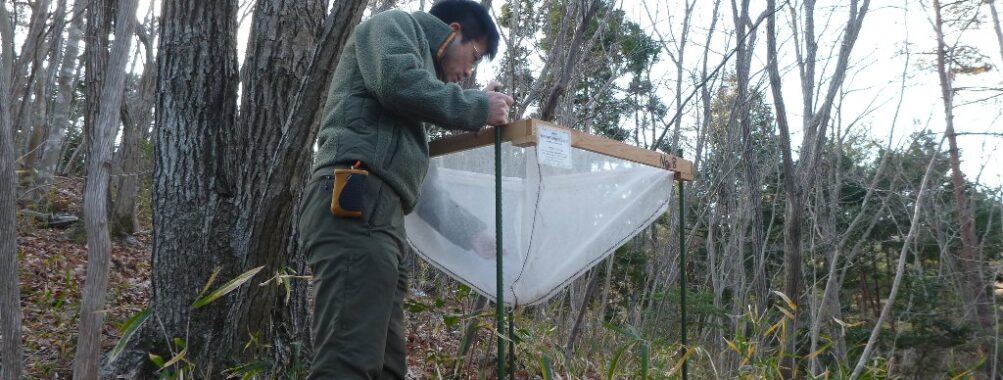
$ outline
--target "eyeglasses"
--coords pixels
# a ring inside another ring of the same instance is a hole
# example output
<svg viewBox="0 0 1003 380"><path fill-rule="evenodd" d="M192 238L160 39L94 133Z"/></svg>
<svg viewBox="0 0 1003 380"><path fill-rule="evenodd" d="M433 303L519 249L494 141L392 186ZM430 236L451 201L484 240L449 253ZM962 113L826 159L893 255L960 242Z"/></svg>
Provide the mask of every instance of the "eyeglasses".
<svg viewBox="0 0 1003 380"><path fill-rule="evenodd" d="M474 60L473 61L473 65L475 66L479 64L483 56L477 48L476 46L472 46L473 50L473 56Z"/></svg>

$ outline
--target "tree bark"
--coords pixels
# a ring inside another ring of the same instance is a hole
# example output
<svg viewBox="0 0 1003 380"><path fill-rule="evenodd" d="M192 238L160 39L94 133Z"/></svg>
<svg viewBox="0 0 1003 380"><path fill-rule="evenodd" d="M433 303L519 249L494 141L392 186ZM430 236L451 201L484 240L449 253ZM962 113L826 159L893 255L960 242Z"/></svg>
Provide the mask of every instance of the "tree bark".
<svg viewBox="0 0 1003 380"><path fill-rule="evenodd" d="M118 18L116 22L115 41L101 87L102 94L97 123L91 130L90 146L84 203L84 212L88 252L87 275L83 292L80 315L80 324L77 349L74 361L74 379L97 379L102 327L111 255L111 247L107 217L107 198L111 166L112 148L119 123L126 66L128 62L137 5L137 0L119 0Z"/></svg>
<svg viewBox="0 0 1003 380"><path fill-rule="evenodd" d="M694 170L699 170L701 166L704 149L713 119L713 113L711 99L710 87L709 83L711 80L708 69L710 49L705 48L701 60L701 66L700 83L696 84L700 89L702 112L701 128L698 133L697 142L693 159L694 166ZM705 41L705 46L711 46L716 29L720 7L721 0L714 0L714 6L711 19L711 23L707 32L707 37Z"/></svg>
<svg viewBox="0 0 1003 380"><path fill-rule="evenodd" d="M137 35L144 45L147 59L136 90L137 97L131 102L126 101L122 105L122 119L123 125L122 140L119 151L116 155L115 160L120 171L113 181L115 194L111 204L111 220L112 234L116 236L130 235L136 232L139 227L136 215L136 200L140 182L141 172L147 170L150 160L142 154L140 144L150 125L155 94L157 77L156 63L150 37L145 30L137 30Z"/></svg>
<svg viewBox="0 0 1003 380"><path fill-rule="evenodd" d="M569 51L562 64L559 78L540 108L540 118L544 120L553 120L555 116L555 112L560 100L567 90L578 61L578 55L584 53L582 43L589 28L589 24L599 10L601 4L599 0L588 1L587 8L584 10L574 34L571 42L567 47Z"/></svg>
<svg viewBox="0 0 1003 380"><path fill-rule="evenodd" d="M750 107L751 95L749 89L752 58L756 40L756 33L748 29L755 27L749 13L749 0L743 0L740 9L733 9L733 16L736 27L736 34L747 37L738 40L736 48L736 92L734 108L728 122L730 125L737 121L741 131L742 141L742 154L746 196L750 204L744 212L747 225L743 227L748 229L752 235L749 243L753 272L753 289L756 299L756 311L765 312L768 298L768 289L765 272L765 256L761 198L762 194L758 171L757 155L753 144L752 125L750 118ZM729 125L729 130L736 129Z"/></svg>
<svg viewBox="0 0 1003 380"><path fill-rule="evenodd" d="M282 125L294 106L295 99L287 95L295 93L306 78L324 19L325 0L258 0L253 18L251 35L241 76L244 92L236 127L234 151L228 155L230 168L235 175L236 193L233 204L245 206L236 208L234 231L241 231L235 242L237 256L242 258L243 271L264 265L264 272L273 275L286 275L289 268L297 274L304 274L306 266L305 256L297 249L290 249L296 192L286 197L266 199L268 193L261 190L269 188L267 167L278 163L294 175L283 182L284 187L292 187L291 183L306 180L308 165L295 165L292 161L274 163L283 133ZM257 332L263 341L271 342L277 361L288 363L290 358L284 357L281 351L290 351L291 344L305 333L305 304L293 303L285 298L285 289L280 286L240 288L234 297L245 300L232 306L230 313L236 317L230 346L233 353L241 352L246 331ZM305 281L295 281L292 285L305 292ZM292 128L312 129L312 120ZM247 355L263 355L262 350L242 350ZM274 328L283 325L292 327L284 331ZM304 156L310 150L300 150L297 154Z"/></svg>
<svg viewBox="0 0 1003 380"><path fill-rule="evenodd" d="M775 0L768 0L767 37L767 66L780 135L778 136L783 158L783 181L787 198L785 214L784 254L785 278L784 291L795 304L794 317L790 331L798 331L800 311L803 307L802 238L803 211L807 204L807 195L817 182L819 157L825 144L829 117L834 99L845 78L849 58L869 6L869 0L864 0L861 5L855 0L851 0L849 7L849 18L845 26L835 68L824 101L818 108L814 107L816 38L814 32L813 1L804 2L806 28L804 33L806 52L804 59L799 59L804 107L804 135L800 152L799 162L795 168L792 157L789 126L781 89L777 49L776 14L778 10ZM785 377L796 377L798 364L794 355L784 363ZM797 333L788 334L788 352L796 352Z"/></svg>
<svg viewBox="0 0 1003 380"><path fill-rule="evenodd" d="M586 288L580 303L577 306L576 316L565 345L564 352L567 357L572 357L574 346L579 335L582 324L584 320L584 316L588 309L588 305L593 297L599 281L597 269L592 269L588 278Z"/></svg>
<svg viewBox="0 0 1003 380"><path fill-rule="evenodd" d="M163 2L158 53L158 90L154 139L153 200L153 243L151 283L151 308L154 315L163 324L145 336L143 350L168 357L182 348L166 346L163 337L185 339L189 358L204 374L217 374L223 369L213 363L223 339L221 334L226 328L226 304L233 302L229 297L194 311L190 307L214 270L219 270L219 278L226 281L240 271L229 241L233 186L226 178L224 165L226 141L232 137L236 113L237 68L235 35L237 2L233 0L206 1L196 0L173 0ZM155 377L147 359L139 375L144 378Z"/></svg>
<svg viewBox="0 0 1003 380"><path fill-rule="evenodd" d="M958 259L961 272L959 277L962 281L963 297L966 308L966 313L974 324L981 328L984 333L990 332L993 325L993 313L988 309L987 286L980 268L980 262L978 254L978 241L975 231L975 221L966 191L966 181L960 167L960 156L954 127L953 110L953 81L947 64L948 48L944 40L943 23L940 0L934 0L932 5L935 13L934 25L937 41L937 66L945 115L945 130L944 135L949 144L949 154L954 197L956 205L962 245Z"/></svg>
<svg viewBox="0 0 1003 380"><path fill-rule="evenodd" d="M994 31L996 36L999 49L1000 58L1003 59L1003 30L1001 30L1001 23L995 0L988 0L987 2L989 5L992 18Z"/></svg>
<svg viewBox="0 0 1003 380"><path fill-rule="evenodd" d="M111 29L112 7L112 2L117 0L92 0L87 3L87 21L85 35L84 63L86 77L84 78L85 84L83 115L84 122L82 135L87 139L94 135L90 130L96 126L101 102L102 86L107 65L108 57L109 34ZM84 148L84 154L90 153Z"/></svg>
<svg viewBox="0 0 1003 380"><path fill-rule="evenodd" d="M34 187L43 187L51 184L60 160L64 137L70 123L69 116L76 79L77 64L79 52L79 45L82 35L83 19L82 15L88 2L87 0L75 0L71 14L72 18L68 29L64 52L59 67L59 75L55 91L55 97L49 119L49 130L42 149Z"/></svg>
<svg viewBox="0 0 1003 380"><path fill-rule="evenodd" d="M293 239L294 203L303 187L312 158L310 152L326 90L338 56L352 29L360 20L366 1L337 1L335 8L324 20L324 1L258 0L243 75L242 113L236 116L237 81L235 40L237 3L233 1L172 0L164 3L158 63L159 84L154 149L154 241L151 308L163 325L147 329L143 338L128 350L131 359L115 363L120 374L132 371L130 363L146 365L132 375L152 378L154 369L144 362L146 350L168 355L162 336L185 337L188 357L205 376L218 376L222 370L252 356L260 358L270 351L276 372L293 362L292 340L307 340L305 282L290 279L294 295L287 304L283 288L276 286L244 286L204 308L192 310L190 306L214 269L219 268L218 278L227 279L247 269L262 266L268 275L303 274L306 264ZM248 345L248 339L262 344Z"/></svg>
<svg viewBox="0 0 1003 380"><path fill-rule="evenodd" d="M22 374L21 312L18 270L16 220L16 207L17 189L13 138L14 134L11 113L11 81L14 31L6 5L3 0L0 4L0 378L9 379L20 379Z"/></svg>
<svg viewBox="0 0 1003 380"><path fill-rule="evenodd" d="M30 170L34 168L37 161L36 157L43 138L44 116L44 108L46 104L47 85L47 81L43 79L31 80L33 88L33 95L29 97L27 104L22 102L23 114L16 128L26 137L24 142L23 155L18 159L22 164L21 166L26 170ZM28 178L26 182L32 181L34 178ZM33 77L40 72L34 72ZM42 49L45 49L44 43Z"/></svg>
<svg viewBox="0 0 1003 380"><path fill-rule="evenodd" d="M23 162L23 167L33 171L30 181L34 182L45 139L49 132L48 114L51 108L51 93L57 81L59 72L57 62L61 62L63 55L63 33L66 23L66 0L58 0L56 11L52 14L53 24L46 33L48 37L40 48L48 52L48 65L43 79L35 81L35 95L32 101L31 108L33 112L22 118L19 130L30 131L26 152ZM36 194L44 194L44 192L38 192L33 195L36 199L40 198ZM41 59L37 59L35 64L41 66Z"/></svg>
<svg viewBox="0 0 1003 380"><path fill-rule="evenodd" d="M42 43L46 29L46 21L48 13L49 0L39 0L33 6L31 19L26 37L22 47L21 53L14 64L11 89L13 101L17 103L13 119L13 125L17 127L21 135L21 143L16 146L24 148L30 133L23 127L27 125L21 121L27 116L25 112L30 112L31 98L30 93L33 85L35 73L37 72L47 50L38 47ZM28 153L19 148L21 154Z"/></svg>

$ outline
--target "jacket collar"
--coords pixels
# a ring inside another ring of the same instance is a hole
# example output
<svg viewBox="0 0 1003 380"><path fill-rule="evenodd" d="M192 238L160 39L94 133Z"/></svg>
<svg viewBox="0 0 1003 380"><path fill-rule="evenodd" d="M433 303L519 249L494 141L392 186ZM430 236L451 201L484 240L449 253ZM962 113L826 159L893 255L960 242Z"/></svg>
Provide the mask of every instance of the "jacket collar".
<svg viewBox="0 0 1003 380"><path fill-rule="evenodd" d="M438 65L438 58L436 55L438 49L450 34L452 30L449 25L442 21L438 18L428 13L422 11L418 11L411 14L418 22L424 33L429 43L429 47L434 60Z"/></svg>

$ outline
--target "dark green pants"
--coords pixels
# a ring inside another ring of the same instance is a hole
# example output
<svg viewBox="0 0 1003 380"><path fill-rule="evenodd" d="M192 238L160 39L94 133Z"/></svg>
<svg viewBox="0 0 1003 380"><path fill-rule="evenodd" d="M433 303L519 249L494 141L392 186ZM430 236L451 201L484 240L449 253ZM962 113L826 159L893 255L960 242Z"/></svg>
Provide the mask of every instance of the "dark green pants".
<svg viewBox="0 0 1003 380"><path fill-rule="evenodd" d="M315 300L312 328L314 356L309 379L404 379L406 374L406 352L402 305L406 293L407 273L401 259L407 246L400 200L393 189L371 174L366 180L367 192L364 198L364 218L348 219L334 216L329 211L332 181L329 177L314 177L306 188L299 224L300 239L312 269Z"/></svg>

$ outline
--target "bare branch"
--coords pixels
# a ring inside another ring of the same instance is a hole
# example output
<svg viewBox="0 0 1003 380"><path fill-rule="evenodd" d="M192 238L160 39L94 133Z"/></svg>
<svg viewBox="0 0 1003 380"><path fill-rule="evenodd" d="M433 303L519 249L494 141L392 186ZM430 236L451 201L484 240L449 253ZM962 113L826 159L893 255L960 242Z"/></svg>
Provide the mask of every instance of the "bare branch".
<svg viewBox="0 0 1003 380"><path fill-rule="evenodd" d="M890 314L895 302L901 281L905 272L906 258L911 242L915 236L918 228L923 203L922 201L927 189L928 182L938 155L933 153L922 178L919 191L914 202L913 213L908 232L904 240L900 252L896 272L891 289L882 309L880 316L875 323L867 343L850 377L851 380L859 378L881 332L883 324ZM945 139L941 139L937 151L939 151Z"/></svg>

